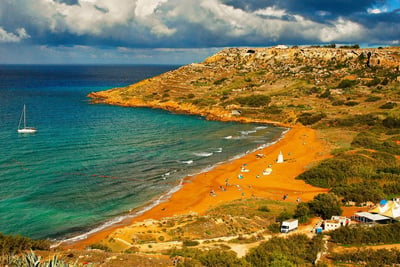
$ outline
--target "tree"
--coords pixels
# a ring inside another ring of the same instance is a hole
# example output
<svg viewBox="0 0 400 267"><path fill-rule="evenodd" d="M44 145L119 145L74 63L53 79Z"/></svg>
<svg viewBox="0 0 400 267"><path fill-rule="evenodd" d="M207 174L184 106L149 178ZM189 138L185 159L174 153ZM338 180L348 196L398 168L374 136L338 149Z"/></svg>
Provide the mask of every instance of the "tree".
<svg viewBox="0 0 400 267"><path fill-rule="evenodd" d="M339 200L337 196L331 193L327 193L329 194L319 194L311 201L309 203L310 212L315 215L322 217L324 219L329 219L334 215L341 215L342 213L341 205Z"/></svg>
<svg viewBox="0 0 400 267"><path fill-rule="evenodd" d="M309 203L303 202L297 205L294 216L296 218L298 218L300 223L304 223L309 220L308 219L310 214L310 210L308 204Z"/></svg>

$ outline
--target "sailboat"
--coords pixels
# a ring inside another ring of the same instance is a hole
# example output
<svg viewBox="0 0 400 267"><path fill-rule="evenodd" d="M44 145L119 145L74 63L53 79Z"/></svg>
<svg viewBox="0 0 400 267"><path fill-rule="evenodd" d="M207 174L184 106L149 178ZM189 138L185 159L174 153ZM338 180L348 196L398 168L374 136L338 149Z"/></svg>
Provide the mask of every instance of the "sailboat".
<svg viewBox="0 0 400 267"><path fill-rule="evenodd" d="M18 133L34 133L38 130L36 128L32 127L26 127L26 107L24 104L23 110L21 114L19 123L18 128ZM21 124L23 120L23 128L21 128Z"/></svg>

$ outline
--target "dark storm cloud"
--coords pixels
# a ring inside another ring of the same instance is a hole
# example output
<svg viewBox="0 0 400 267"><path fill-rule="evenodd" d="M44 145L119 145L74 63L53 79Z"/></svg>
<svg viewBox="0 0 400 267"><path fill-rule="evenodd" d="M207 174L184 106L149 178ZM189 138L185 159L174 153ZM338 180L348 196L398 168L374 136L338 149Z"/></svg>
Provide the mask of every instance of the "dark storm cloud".
<svg viewBox="0 0 400 267"><path fill-rule="evenodd" d="M284 43L291 44L342 43L379 44L398 44L400 40L399 34L400 22L397 0L334 0L330 1L314 0L239 0L120 0L116 1L102 0L2 0L0 4L0 44L19 43L27 45L49 47L65 46L106 47L118 49L119 47L132 48L190 48L236 46L266 46Z"/></svg>

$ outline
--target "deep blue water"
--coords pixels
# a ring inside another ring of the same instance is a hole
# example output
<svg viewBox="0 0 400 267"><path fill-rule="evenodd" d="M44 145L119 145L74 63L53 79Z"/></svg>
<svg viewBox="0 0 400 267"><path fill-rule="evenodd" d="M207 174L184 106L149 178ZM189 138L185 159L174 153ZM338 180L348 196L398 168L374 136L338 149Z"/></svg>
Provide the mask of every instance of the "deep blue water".
<svg viewBox="0 0 400 267"><path fill-rule="evenodd" d="M90 104L86 96L89 92L127 85L173 69L178 66L9 66L0 66L0 232L8 234L20 234L35 238L62 238L92 229L132 209L139 208L176 187L184 176L196 173L248 151L277 139L284 129L268 126L207 121L200 117L194 116L175 115L165 111L141 108L127 108L114 106ZM38 129L36 134L17 134L17 128L21 111L25 103L27 108L27 124Z"/></svg>

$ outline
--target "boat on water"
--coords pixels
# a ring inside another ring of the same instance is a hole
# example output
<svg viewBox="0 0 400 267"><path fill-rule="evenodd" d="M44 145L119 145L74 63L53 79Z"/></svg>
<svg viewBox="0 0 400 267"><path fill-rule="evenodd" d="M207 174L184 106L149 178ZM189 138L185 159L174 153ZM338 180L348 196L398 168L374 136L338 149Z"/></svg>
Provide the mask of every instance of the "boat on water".
<svg viewBox="0 0 400 267"><path fill-rule="evenodd" d="M20 118L20 119L18 127L18 133L33 133L37 132L37 129L33 127L27 127L26 124L26 106L24 105ZM21 128L21 124L23 123L23 128Z"/></svg>

